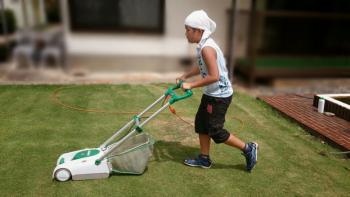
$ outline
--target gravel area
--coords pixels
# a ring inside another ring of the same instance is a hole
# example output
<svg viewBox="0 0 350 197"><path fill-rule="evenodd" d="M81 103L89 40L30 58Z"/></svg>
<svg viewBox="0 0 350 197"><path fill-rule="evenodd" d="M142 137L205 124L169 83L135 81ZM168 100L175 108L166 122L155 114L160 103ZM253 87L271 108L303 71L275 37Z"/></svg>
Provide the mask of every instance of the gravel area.
<svg viewBox="0 0 350 197"><path fill-rule="evenodd" d="M350 93L350 78L315 78L301 79L296 78L292 79L275 79L273 83L269 85L265 85L257 84L253 87L248 87L243 83L239 81L233 86L239 90L245 92L253 96L269 95L290 94L317 94L346 93Z"/></svg>
<svg viewBox="0 0 350 197"><path fill-rule="evenodd" d="M106 83L113 84L128 83L135 84L156 83L160 83L164 82L169 83L173 83L176 77L180 76L182 72L154 72L150 71L138 72L119 72L115 71L111 72L93 72L79 68L75 68L68 71L64 71L60 69L14 69L11 64L2 64L0 67L0 84L85 84ZM248 87L244 81L238 77L235 77L234 82L234 89L241 91L253 96L284 94L303 94L350 93L350 78L307 78L274 79L270 85L257 84L252 87Z"/></svg>

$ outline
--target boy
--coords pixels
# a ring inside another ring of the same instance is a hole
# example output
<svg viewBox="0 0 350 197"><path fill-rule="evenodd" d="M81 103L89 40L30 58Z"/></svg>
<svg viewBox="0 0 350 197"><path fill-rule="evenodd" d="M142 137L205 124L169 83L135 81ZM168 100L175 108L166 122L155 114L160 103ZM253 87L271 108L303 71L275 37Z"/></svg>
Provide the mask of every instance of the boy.
<svg viewBox="0 0 350 197"><path fill-rule="evenodd" d="M182 89L190 89L199 87L203 87L203 94L199 108L195 118L195 132L199 134L200 149L200 153L195 159L185 159L183 164L194 167L210 168L212 163L209 156L210 144L212 138L215 143L223 143L241 150L246 159L246 170L250 173L256 163L258 144L253 142L245 143L233 135L223 128L225 120L225 115L232 99L233 90L229 80L224 57L222 52L216 43L210 36L216 29L216 23L208 17L208 16L202 9L191 13L185 20L186 37L189 43L197 43L197 56L199 66L192 67L190 71L177 78L177 82L180 80L185 80L193 76L200 74L202 78L196 81L182 84Z"/></svg>

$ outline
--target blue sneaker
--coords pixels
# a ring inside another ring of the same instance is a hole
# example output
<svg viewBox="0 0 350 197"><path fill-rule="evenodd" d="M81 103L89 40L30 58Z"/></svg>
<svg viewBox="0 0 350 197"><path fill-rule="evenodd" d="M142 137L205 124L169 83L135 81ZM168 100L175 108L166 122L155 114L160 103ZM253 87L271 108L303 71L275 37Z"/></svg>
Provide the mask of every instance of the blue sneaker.
<svg viewBox="0 0 350 197"><path fill-rule="evenodd" d="M253 169L256 164L257 160L258 144L254 142L251 142L246 144L247 147L246 148L247 151L243 153L246 159L246 169L249 173Z"/></svg>
<svg viewBox="0 0 350 197"><path fill-rule="evenodd" d="M210 168L212 163L212 162L209 157L203 157L202 155L198 155L196 158L192 159L186 159L184 160L184 164L192 167L193 167Z"/></svg>

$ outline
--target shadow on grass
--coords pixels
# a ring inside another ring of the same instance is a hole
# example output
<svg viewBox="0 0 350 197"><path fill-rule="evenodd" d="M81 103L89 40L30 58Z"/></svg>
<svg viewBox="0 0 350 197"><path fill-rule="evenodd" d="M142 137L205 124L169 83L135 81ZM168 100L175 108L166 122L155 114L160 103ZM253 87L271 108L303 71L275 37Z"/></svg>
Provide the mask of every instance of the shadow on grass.
<svg viewBox="0 0 350 197"><path fill-rule="evenodd" d="M199 153L199 149L189 146L184 145L179 142L175 141L170 141L172 142L167 141L159 140L161 141L157 141L154 145L154 160L157 162L171 161L182 164L184 159L187 158L192 158ZM216 163L214 162L212 167L210 168L213 169L233 169L245 171L245 165L243 164L238 164L234 165L230 164L226 164Z"/></svg>
<svg viewBox="0 0 350 197"><path fill-rule="evenodd" d="M234 165L226 164L214 163L212 167L210 168L215 169L234 169L242 171L246 171L246 166L243 164L238 164Z"/></svg>
<svg viewBox="0 0 350 197"><path fill-rule="evenodd" d="M154 145L153 158L152 160L156 162L163 162L170 161L178 163L183 164L183 160L186 158L190 158L195 156L199 153L199 149L194 147L184 145L177 141L168 141L158 140ZM245 171L245 165L241 164L231 165L233 164L228 164L216 163L214 162L211 168L212 169L233 169L238 170ZM112 175L123 176L140 176L138 175L131 174L125 173L121 173L113 172ZM147 167L145 171L146 172L147 171Z"/></svg>

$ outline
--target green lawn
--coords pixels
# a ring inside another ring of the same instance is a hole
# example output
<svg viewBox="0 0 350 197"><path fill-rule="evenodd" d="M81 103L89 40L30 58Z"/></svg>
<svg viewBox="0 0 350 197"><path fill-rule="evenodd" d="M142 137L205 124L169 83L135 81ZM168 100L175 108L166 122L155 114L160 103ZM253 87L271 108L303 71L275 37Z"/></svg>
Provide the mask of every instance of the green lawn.
<svg viewBox="0 0 350 197"><path fill-rule="evenodd" d="M227 116L226 127L235 134L244 140L254 140L260 143L259 162L251 174L244 171L244 159L240 152L225 145L213 145L211 154L214 164L212 168L207 170L187 167L181 163L184 158L198 153L198 143L192 127L185 124L166 110L144 129L156 139L154 157L148 166L148 170L142 176L114 175L108 179L81 181L73 181L62 183L51 181L51 175L58 156L63 153L88 147L96 147L133 116L131 115L119 115L112 112L139 111L160 96L167 85L160 85L105 85L69 86L59 92L59 97L63 103L91 109L101 109L112 113L88 113L65 108L52 102L52 93L61 86L0 86L0 196L167 196L350 196L350 160L330 154L322 155L318 153L337 151L309 134L296 124L284 118L277 112L262 102L241 93L236 92ZM194 97L174 105L180 115L192 122L201 96L200 91L195 91ZM243 125L236 119L231 117L237 117L243 121Z"/></svg>

